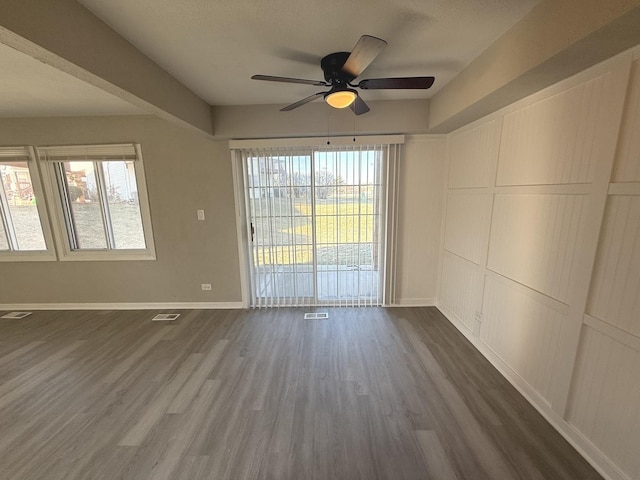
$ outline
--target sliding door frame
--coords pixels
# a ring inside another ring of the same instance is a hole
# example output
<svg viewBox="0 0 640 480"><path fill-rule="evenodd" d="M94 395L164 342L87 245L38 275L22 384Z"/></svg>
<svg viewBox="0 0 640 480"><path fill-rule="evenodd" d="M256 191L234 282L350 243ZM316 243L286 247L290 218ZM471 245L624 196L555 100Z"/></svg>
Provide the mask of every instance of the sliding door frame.
<svg viewBox="0 0 640 480"><path fill-rule="evenodd" d="M327 138L319 137L287 139L231 140L229 144L232 164L236 218L236 228L243 308L250 308L254 301L252 284L254 276L253 266L250 224L251 216L249 206L246 165L243 160L241 150L246 149L268 149L282 147L298 147L302 149L327 148L327 145L338 147L353 146L377 146L388 148L385 162L381 164L380 173L382 180L380 186L380 199L378 203L382 245L382 262L380 263L381 305L386 306L395 304L395 275L396 253L397 202L401 147L404 142L404 135L378 135L380 136L338 137ZM313 244L316 245L315 191L311 196L312 200L312 219ZM314 297L318 298L317 278L314 278ZM317 260L314 256L314 272L317 272ZM315 176L314 168L311 168L311 176Z"/></svg>

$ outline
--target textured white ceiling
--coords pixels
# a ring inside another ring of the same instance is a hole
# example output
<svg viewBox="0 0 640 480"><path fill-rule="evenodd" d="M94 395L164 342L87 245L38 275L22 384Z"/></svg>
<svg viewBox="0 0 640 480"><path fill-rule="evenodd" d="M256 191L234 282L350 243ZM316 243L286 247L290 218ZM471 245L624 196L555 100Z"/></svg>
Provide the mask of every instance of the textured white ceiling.
<svg viewBox="0 0 640 480"><path fill-rule="evenodd" d="M363 93L364 100L427 98L436 92L534 6L538 0L328 0L320 1L298 0L78 0L165 69L209 103L215 105L289 103L318 91L318 87L256 81L249 79L252 74L260 74L315 79L323 79L319 64L321 56L338 51L350 51L362 33L386 39L390 44L360 78L425 75L434 75L437 81L430 91L368 91Z"/></svg>
<svg viewBox="0 0 640 480"><path fill-rule="evenodd" d="M0 117L47 116L60 115L64 116L83 115L140 114L145 113L136 107L116 97L11 48L0 43Z"/></svg>

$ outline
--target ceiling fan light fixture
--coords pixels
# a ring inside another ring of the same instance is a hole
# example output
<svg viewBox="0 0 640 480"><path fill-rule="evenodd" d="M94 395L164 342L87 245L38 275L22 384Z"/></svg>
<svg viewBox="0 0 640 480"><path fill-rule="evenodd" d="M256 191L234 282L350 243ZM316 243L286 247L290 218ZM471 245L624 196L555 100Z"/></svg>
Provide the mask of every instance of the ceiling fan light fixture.
<svg viewBox="0 0 640 480"><path fill-rule="evenodd" d="M345 89L338 90L328 93L325 97L325 101L332 107L340 109L348 107L356 100L357 96L357 92L352 89L347 88Z"/></svg>

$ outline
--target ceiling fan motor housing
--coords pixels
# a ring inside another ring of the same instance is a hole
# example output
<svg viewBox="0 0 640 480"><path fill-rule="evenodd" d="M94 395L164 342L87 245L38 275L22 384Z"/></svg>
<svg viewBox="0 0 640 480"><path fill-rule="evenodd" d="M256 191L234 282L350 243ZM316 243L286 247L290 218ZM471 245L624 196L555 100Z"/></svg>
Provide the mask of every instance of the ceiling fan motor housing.
<svg viewBox="0 0 640 480"><path fill-rule="evenodd" d="M324 73L325 82L331 83L332 86L347 86L351 81L355 79L355 76L343 71L342 69L351 52L337 52L325 56L321 61L321 67Z"/></svg>

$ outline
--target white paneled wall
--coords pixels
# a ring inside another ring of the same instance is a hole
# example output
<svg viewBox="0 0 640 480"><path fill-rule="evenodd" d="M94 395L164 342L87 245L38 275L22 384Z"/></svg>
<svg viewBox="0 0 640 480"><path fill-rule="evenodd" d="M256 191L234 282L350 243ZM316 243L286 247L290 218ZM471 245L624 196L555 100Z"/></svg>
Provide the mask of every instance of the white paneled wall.
<svg viewBox="0 0 640 480"><path fill-rule="evenodd" d="M598 138L597 134L602 103L607 101L607 91L612 88L610 73L607 72L597 77L505 115L500 148L500 166L498 173L497 185L527 185L588 183L592 182L592 168L597 150L594 145Z"/></svg>
<svg viewBox="0 0 640 480"><path fill-rule="evenodd" d="M495 194L488 265L489 269L560 301L567 302L573 255L580 230L585 199L585 195L511 194Z"/></svg>
<svg viewBox="0 0 640 480"><path fill-rule="evenodd" d="M587 326L583 331L579 361L575 370L574 389L568 415L568 421L608 456L616 464L623 468L630 479L640 479L640 417L639 413L640 397L640 384L638 377L640 370L640 354L637 346L633 347L620 342L607 335Z"/></svg>
<svg viewBox="0 0 640 480"><path fill-rule="evenodd" d="M560 351L561 331L567 320L567 307L538 295L526 288L498 276L487 275L484 299L484 317L492 320L483 323L479 338L499 357L524 379L546 402L550 404L556 363Z"/></svg>
<svg viewBox="0 0 640 480"><path fill-rule="evenodd" d="M439 298L439 306L448 310L469 330L473 329L473 325L476 313L480 311L482 294L481 290L483 277L477 265L445 251L443 258L441 281L441 294Z"/></svg>
<svg viewBox="0 0 640 480"><path fill-rule="evenodd" d="M476 264L480 264L486 252L485 244L488 233L488 221L491 197L485 194L468 194L464 190L449 194L447 201L447 215L445 223L445 249Z"/></svg>
<svg viewBox="0 0 640 480"><path fill-rule="evenodd" d="M588 313L593 316L636 336L640 337L640 195L616 195L609 198L605 214L595 266L588 306Z"/></svg>
<svg viewBox="0 0 640 480"><path fill-rule="evenodd" d="M445 314L602 474L611 479L640 480L640 217L640 48L636 48L450 134L448 170L438 305Z"/></svg>
<svg viewBox="0 0 640 480"><path fill-rule="evenodd" d="M497 126L495 121L488 121L473 128L452 134L450 140L449 185L451 189L460 188L487 187L492 183L493 167L497 144ZM468 161L472 158L473 162Z"/></svg>
<svg viewBox="0 0 640 480"><path fill-rule="evenodd" d="M636 60L632 65L629 89L623 121L620 133L620 137L618 153L613 171L612 182L640 182L640 135L637 133L640 132L640 61Z"/></svg>

